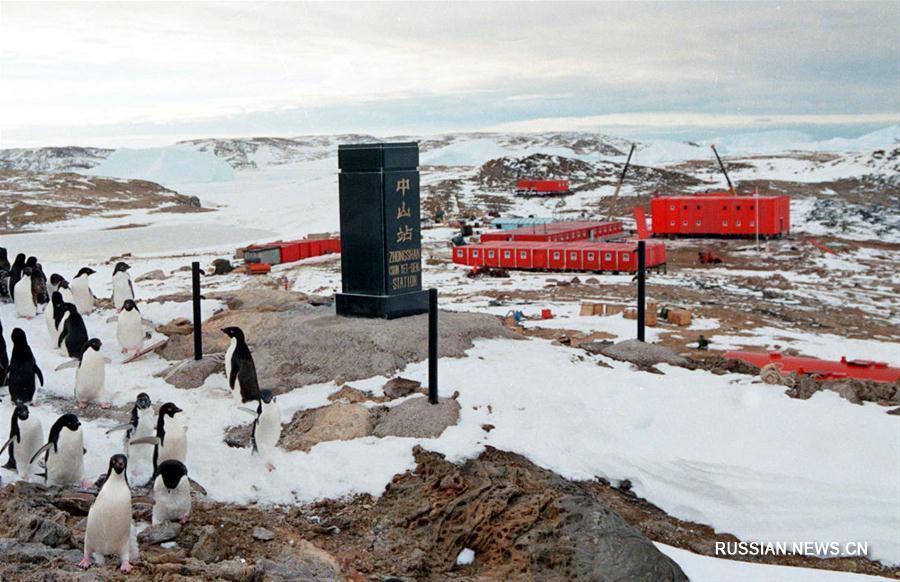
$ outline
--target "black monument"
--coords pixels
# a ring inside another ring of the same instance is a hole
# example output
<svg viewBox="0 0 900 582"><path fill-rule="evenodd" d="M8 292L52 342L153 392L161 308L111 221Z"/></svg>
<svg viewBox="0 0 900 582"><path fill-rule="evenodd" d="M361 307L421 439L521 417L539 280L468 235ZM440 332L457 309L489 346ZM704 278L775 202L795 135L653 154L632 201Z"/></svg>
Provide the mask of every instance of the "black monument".
<svg viewBox="0 0 900 582"><path fill-rule="evenodd" d="M341 145L338 150L341 240L342 292L336 295L337 315L390 319L428 312L428 293L422 290L421 271L421 238L418 145L414 143L384 143L377 144Z"/></svg>

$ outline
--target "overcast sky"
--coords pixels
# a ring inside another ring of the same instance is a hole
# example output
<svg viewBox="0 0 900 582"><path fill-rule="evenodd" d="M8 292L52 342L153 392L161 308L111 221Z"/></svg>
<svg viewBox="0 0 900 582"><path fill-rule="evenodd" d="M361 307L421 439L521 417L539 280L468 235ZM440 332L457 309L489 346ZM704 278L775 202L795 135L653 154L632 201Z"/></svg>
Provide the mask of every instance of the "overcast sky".
<svg viewBox="0 0 900 582"><path fill-rule="evenodd" d="M201 2L143 3L21 3L2 0L0 4L0 146L160 144L191 137L355 132L424 134L460 130L580 130L689 136L722 131L798 128L822 135L857 133L900 122L900 2L764 3L393 3L365 4Z"/></svg>

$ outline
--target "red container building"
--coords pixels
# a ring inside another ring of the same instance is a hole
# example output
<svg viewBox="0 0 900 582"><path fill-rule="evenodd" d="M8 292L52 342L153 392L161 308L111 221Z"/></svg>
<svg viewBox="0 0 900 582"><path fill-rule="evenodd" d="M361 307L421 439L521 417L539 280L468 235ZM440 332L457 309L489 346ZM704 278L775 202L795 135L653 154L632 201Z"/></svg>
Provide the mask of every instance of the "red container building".
<svg viewBox="0 0 900 582"><path fill-rule="evenodd" d="M476 267L489 266L517 270L558 271L627 272L637 272L637 242L594 242L590 241L570 242L496 241L453 248L453 263ZM646 241L646 267L658 270L664 269L666 261L666 245L659 241Z"/></svg>
<svg viewBox="0 0 900 582"><path fill-rule="evenodd" d="M786 196L733 196L726 192L678 196L657 196L651 200L652 232L653 236L719 236L752 238L758 235L765 238L787 234L790 229L790 198Z"/></svg>
<svg viewBox="0 0 900 582"><path fill-rule="evenodd" d="M244 251L245 261L271 264L278 264L291 262L332 253L340 253L340 239L303 239L291 241L280 241L247 247Z"/></svg>
<svg viewBox="0 0 900 582"><path fill-rule="evenodd" d="M523 179L517 181L517 194L525 196L548 196L567 195L571 193L568 180L533 180Z"/></svg>
<svg viewBox="0 0 900 582"><path fill-rule="evenodd" d="M481 242L510 241L531 241L554 242L588 240L606 240L624 237L624 228L622 222L578 221L564 221L523 227L515 229L500 230L487 232L481 235Z"/></svg>

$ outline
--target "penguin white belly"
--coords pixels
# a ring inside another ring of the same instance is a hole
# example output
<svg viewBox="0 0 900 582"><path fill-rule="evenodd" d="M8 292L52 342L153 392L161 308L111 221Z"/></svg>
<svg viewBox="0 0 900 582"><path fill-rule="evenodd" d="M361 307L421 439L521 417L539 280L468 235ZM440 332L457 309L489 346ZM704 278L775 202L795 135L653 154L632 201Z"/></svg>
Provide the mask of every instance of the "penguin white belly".
<svg viewBox="0 0 900 582"><path fill-rule="evenodd" d="M37 313L31 289L31 281L30 277L24 277L15 285L15 299L16 311L18 316L27 318L34 317Z"/></svg>
<svg viewBox="0 0 900 582"><path fill-rule="evenodd" d="M29 481L34 472L33 465L29 462L31 458L43 444L44 440L43 429L40 420L30 415L27 420L18 422L21 441L16 443L14 447L14 456L19 477L25 481Z"/></svg>
<svg viewBox="0 0 900 582"><path fill-rule="evenodd" d="M232 393L235 403L239 405L243 403L243 400L241 390L241 384L239 378L235 378L234 389L233 387Z"/></svg>
<svg viewBox="0 0 900 582"><path fill-rule="evenodd" d="M59 436L57 453L50 449L47 461L47 483L51 485L63 485L80 484L84 474L84 460L83 435L80 428L76 431L63 429Z"/></svg>
<svg viewBox="0 0 900 582"><path fill-rule="evenodd" d="M142 444L131 446L129 444L130 439L145 438L154 436L155 430L154 422L155 418L152 408L138 411L138 426L126 441L125 452L128 457L128 464L127 469L129 476L133 483L142 483L147 481L152 475L153 446Z"/></svg>
<svg viewBox="0 0 900 582"><path fill-rule="evenodd" d="M120 310L123 306L125 301L129 299L134 299L134 294L133 294L129 276L127 274L120 272L113 276L113 299L115 308Z"/></svg>
<svg viewBox="0 0 900 582"><path fill-rule="evenodd" d="M85 535L86 550L91 554L108 555L116 555L123 561L131 560L131 531L132 527L131 496L129 487L121 475L110 476L89 511Z"/></svg>
<svg viewBox="0 0 900 582"><path fill-rule="evenodd" d="M187 447L187 443L186 430L179 420L173 418L167 420L165 424L165 433L164 444L159 445L157 464L167 460L177 460L183 463L186 461Z"/></svg>
<svg viewBox="0 0 900 582"><path fill-rule="evenodd" d="M105 386L105 362L102 355L99 351L92 349L87 349L82 357L82 361L76 372L75 396L78 401L94 401L102 398Z"/></svg>
<svg viewBox="0 0 900 582"><path fill-rule="evenodd" d="M227 348L224 360L226 380L230 381L230 378L232 366L232 361L233 355L237 345L236 339L232 338L230 341L229 347Z"/></svg>
<svg viewBox="0 0 900 582"><path fill-rule="evenodd" d="M153 495L154 501L152 520L153 525L165 522L185 520L191 515L191 492L189 480L187 476L182 477L177 487L171 490L167 489L161 476L155 478Z"/></svg>
<svg viewBox="0 0 900 582"><path fill-rule="evenodd" d="M280 410L277 404L273 402L269 404L263 404L263 411L259 416L255 431L255 438L258 451L264 461L269 462L280 437L282 428Z"/></svg>
<svg viewBox="0 0 900 582"><path fill-rule="evenodd" d="M143 347L144 339L144 332L140 312L135 309L130 311L123 311L118 315L117 330L117 339L121 347L128 350L139 350Z"/></svg>
<svg viewBox="0 0 900 582"><path fill-rule="evenodd" d="M89 283L86 277L79 277L74 280L70 286L75 304L79 313L86 315L90 314L93 310L94 298L89 286Z"/></svg>

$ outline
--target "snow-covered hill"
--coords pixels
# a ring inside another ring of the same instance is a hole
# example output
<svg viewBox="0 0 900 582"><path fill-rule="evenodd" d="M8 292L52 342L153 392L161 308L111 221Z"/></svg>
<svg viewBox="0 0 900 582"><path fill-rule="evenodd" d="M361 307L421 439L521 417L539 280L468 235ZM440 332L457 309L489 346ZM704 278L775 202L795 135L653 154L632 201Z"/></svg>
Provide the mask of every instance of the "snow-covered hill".
<svg viewBox="0 0 900 582"><path fill-rule="evenodd" d="M7 169L49 173L60 172L79 171L89 169L97 165L114 151L111 149L71 146L62 147L0 149L0 168Z"/></svg>

